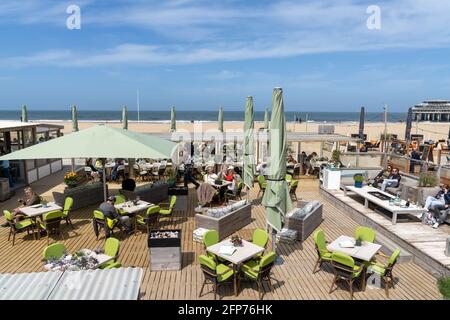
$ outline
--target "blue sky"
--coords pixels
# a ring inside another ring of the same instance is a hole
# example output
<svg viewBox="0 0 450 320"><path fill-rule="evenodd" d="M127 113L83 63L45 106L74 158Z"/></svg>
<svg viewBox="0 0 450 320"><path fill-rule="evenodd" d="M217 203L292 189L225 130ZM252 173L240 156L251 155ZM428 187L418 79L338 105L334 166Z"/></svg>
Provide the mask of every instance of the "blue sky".
<svg viewBox="0 0 450 320"><path fill-rule="evenodd" d="M227 110L242 110L246 96L252 95L258 110L270 105L272 88L279 85L285 90L285 109L303 111L358 111L363 104L370 111L380 111L386 102L392 111L404 111L411 105L426 99L450 99L450 28L450 1L434 0L359 1L297 0L270 1L262 0L163 0L71 0L0 0L0 109L14 109L25 103L31 109L64 109L74 103L81 109L116 109L126 104L132 109L136 104L136 89L140 90L142 109L163 110L174 104L179 110L215 110L220 104ZM81 30L68 30L66 9L71 3L81 7ZM369 30L365 24L369 16L366 12L367 6L376 4L381 8L381 30Z"/></svg>

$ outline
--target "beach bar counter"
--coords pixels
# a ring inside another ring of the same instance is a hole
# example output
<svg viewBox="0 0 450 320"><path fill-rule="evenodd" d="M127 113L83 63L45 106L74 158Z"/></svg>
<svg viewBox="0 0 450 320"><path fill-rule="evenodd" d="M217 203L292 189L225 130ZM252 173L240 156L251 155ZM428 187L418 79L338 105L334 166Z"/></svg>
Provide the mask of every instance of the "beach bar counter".
<svg viewBox="0 0 450 320"><path fill-rule="evenodd" d="M64 127L61 125L28 122L10 121L0 121L0 151L5 152L6 154L52 139L56 138L62 135L61 131ZM34 160L10 160L10 172L16 187L34 182L58 171L62 170L62 159L38 159Z"/></svg>

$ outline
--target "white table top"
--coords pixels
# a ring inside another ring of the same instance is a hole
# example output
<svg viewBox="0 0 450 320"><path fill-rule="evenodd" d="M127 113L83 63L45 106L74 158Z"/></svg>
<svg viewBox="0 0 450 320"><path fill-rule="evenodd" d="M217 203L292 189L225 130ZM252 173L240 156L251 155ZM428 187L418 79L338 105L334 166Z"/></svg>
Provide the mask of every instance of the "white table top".
<svg viewBox="0 0 450 320"><path fill-rule="evenodd" d="M416 213L414 212L420 213L426 211L425 209L416 205L411 205L408 207L404 207L392 205L389 204L389 200L382 200L375 196L370 194L369 192L378 192L389 197L392 199L396 198L394 196L388 193L384 192L379 189L369 186L363 186L362 188L358 188L353 186L346 186L346 189L355 193L367 199L371 202L376 204L381 207L391 212L406 213ZM405 201L401 202L405 204Z"/></svg>
<svg viewBox="0 0 450 320"><path fill-rule="evenodd" d="M350 241L354 242L355 240L354 238L347 236L340 236L340 237L328 245L327 249L332 252L339 252L347 254L354 258L366 261L371 261L375 254L381 249L381 245L373 243L367 242L363 242L361 246L356 246L352 248L344 248L339 245L342 242L346 242Z"/></svg>
<svg viewBox="0 0 450 320"><path fill-rule="evenodd" d="M31 206L20 208L20 212L24 214L29 217L33 217L40 216L46 213L57 210L62 210L62 207L58 205L53 202L50 202L45 206L41 204Z"/></svg>
<svg viewBox="0 0 450 320"><path fill-rule="evenodd" d="M154 204L141 200L140 199L137 205L134 205L133 201L129 201L113 206L117 209L120 209L126 212L127 213L132 214L140 211L145 210L150 207Z"/></svg>
<svg viewBox="0 0 450 320"><path fill-rule="evenodd" d="M245 240L242 240L242 247L236 247L236 251L231 255L225 255L220 253L220 246L232 246L231 239L227 239L214 245L207 247L207 251L212 253L236 265L240 264L246 261L263 252L265 249Z"/></svg>

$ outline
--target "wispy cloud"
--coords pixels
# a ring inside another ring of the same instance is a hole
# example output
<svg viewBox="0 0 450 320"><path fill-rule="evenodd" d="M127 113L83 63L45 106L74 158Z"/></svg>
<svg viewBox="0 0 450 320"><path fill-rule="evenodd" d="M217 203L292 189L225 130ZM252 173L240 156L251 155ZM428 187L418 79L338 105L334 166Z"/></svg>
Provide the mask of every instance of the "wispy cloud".
<svg viewBox="0 0 450 320"><path fill-rule="evenodd" d="M344 0L340 1L263 1L253 2L228 0L219 3L205 0L151 1L127 1L123 0L97 1L78 1L82 7L83 29L98 28L102 30L119 27L132 28L140 33L140 41L129 42L123 37L115 46L73 50L56 47L50 50L24 55L2 57L1 66L43 66L76 67L100 66L116 64L125 65L173 65L246 60L266 58L279 58L318 53L423 48L450 47L450 30L447 25L450 15L450 1L432 0L413 0L379 1L382 15L382 29L375 31L366 29L366 9L373 1ZM60 26L65 20L64 6L69 3L44 0L39 2L28 0L19 1L3 0L0 6L0 17L4 23L47 24ZM151 36L158 33L158 37Z"/></svg>

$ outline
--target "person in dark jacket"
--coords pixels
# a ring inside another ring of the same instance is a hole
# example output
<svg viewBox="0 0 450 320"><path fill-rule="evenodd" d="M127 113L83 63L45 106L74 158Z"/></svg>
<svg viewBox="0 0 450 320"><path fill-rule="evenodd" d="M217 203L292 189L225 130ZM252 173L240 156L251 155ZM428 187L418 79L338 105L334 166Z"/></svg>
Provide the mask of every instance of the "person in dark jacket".
<svg viewBox="0 0 450 320"><path fill-rule="evenodd" d="M126 230L128 234L132 233L132 225L129 217L124 215L119 214L114 206L115 200L116 202L116 198L115 196L111 196L109 197L108 197L107 201L102 203L99 207L98 210L102 212L105 218L112 219L110 220L118 219L120 224L125 227Z"/></svg>
<svg viewBox="0 0 450 320"><path fill-rule="evenodd" d="M387 187L394 187L394 188L398 187L400 183L401 177L397 168L393 168L392 171L392 172L388 177L388 178L383 180L381 187L381 191L385 191Z"/></svg>
<svg viewBox="0 0 450 320"><path fill-rule="evenodd" d="M421 156L418 150L416 148L414 149L413 149L410 155L411 160L410 161L410 168L409 172L412 173L414 173L415 167L416 165L420 165L420 162Z"/></svg>

